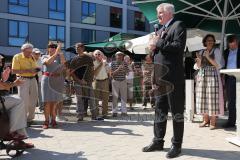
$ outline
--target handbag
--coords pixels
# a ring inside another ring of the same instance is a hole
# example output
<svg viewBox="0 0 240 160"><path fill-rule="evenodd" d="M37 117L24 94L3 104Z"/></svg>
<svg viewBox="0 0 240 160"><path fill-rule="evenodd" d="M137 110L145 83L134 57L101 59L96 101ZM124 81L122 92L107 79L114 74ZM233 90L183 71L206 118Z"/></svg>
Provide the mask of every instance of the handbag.
<svg viewBox="0 0 240 160"><path fill-rule="evenodd" d="M10 121L9 116L4 103L4 99L1 95L0 97L0 101L2 108L1 106L0 113L0 139L1 139L5 138L8 133L9 133L10 127Z"/></svg>

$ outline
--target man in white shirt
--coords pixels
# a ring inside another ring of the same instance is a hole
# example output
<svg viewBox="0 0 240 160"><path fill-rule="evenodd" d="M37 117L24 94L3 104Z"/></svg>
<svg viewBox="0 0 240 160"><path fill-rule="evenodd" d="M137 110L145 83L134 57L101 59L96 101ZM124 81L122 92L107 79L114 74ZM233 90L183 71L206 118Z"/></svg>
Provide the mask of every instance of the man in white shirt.
<svg viewBox="0 0 240 160"><path fill-rule="evenodd" d="M94 78L93 87L95 95L96 101L96 105L98 105L100 99L102 102L102 114L105 119L108 113L108 109L109 91L109 80L108 76L109 68L104 55L100 50L95 50L93 54L95 58L94 65Z"/></svg>

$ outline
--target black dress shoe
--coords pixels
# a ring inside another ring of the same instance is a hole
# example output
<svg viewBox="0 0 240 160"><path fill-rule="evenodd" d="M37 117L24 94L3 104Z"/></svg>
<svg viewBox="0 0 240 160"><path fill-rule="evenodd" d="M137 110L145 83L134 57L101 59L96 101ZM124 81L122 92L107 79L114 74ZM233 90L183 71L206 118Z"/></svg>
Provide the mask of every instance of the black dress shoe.
<svg viewBox="0 0 240 160"><path fill-rule="evenodd" d="M173 145L172 146L168 152L166 156L168 158L173 158L178 157L181 152L181 147L177 147Z"/></svg>
<svg viewBox="0 0 240 160"><path fill-rule="evenodd" d="M226 123L221 126L224 128L232 128L236 127L235 124L227 123Z"/></svg>
<svg viewBox="0 0 240 160"><path fill-rule="evenodd" d="M153 142L151 144L147 146L142 149L143 152L148 152L159 151L163 150L163 143L159 143Z"/></svg>

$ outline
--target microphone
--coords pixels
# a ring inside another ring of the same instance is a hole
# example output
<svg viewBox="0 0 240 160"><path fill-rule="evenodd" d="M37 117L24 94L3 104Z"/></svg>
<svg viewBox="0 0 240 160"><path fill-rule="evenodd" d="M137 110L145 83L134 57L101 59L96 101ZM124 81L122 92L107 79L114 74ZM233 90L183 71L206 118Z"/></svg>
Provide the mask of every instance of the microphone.
<svg viewBox="0 0 240 160"><path fill-rule="evenodd" d="M157 33L159 29L159 25L158 24L154 24L154 28L155 34L157 37Z"/></svg>

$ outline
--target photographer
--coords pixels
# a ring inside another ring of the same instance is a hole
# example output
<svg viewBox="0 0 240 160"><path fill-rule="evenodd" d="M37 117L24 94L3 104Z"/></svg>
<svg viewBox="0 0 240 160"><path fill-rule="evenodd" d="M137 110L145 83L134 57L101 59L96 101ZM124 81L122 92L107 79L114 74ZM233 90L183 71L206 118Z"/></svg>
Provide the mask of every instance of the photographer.
<svg viewBox="0 0 240 160"><path fill-rule="evenodd" d="M9 133L10 134L6 135L5 140L16 140L16 143L17 143L17 140L22 140L27 138L28 137L25 127L26 129L26 114L24 106L24 101L23 101L17 96L13 96L7 95L7 91L11 90L9 89L11 88L23 84L23 81L19 80L21 79L18 79L11 83L4 82L7 76L8 78L10 73L9 71L8 74L4 74L5 71L1 71L0 90L0 97L2 101L3 99L6 108L9 114L10 124L9 123L10 127ZM29 143L21 143L21 145L21 147L26 148L33 148L34 146L33 144ZM1 55L0 60L1 58L0 65L2 69L3 67L2 61L3 57ZM2 108L3 103L0 103L0 111ZM20 145L20 144L16 144L17 145Z"/></svg>

